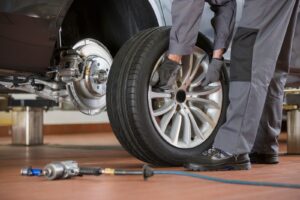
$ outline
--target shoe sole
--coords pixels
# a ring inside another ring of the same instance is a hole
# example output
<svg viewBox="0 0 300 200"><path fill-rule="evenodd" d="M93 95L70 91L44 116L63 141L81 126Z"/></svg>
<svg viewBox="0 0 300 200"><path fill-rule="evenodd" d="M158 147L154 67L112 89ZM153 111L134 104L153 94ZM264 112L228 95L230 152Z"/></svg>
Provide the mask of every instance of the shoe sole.
<svg viewBox="0 0 300 200"><path fill-rule="evenodd" d="M243 170L250 170L251 168L251 164L252 163L248 162L247 163L233 164L220 165L212 166L199 165L190 163L183 166L187 169L191 171L226 171Z"/></svg>
<svg viewBox="0 0 300 200"><path fill-rule="evenodd" d="M277 164L279 163L279 159L278 155L267 155L263 156L261 155L257 155L255 156L250 156L250 162L254 164Z"/></svg>
<svg viewBox="0 0 300 200"><path fill-rule="evenodd" d="M275 159L251 159L251 163L256 164L278 164L279 162L278 157L277 159L273 158Z"/></svg>

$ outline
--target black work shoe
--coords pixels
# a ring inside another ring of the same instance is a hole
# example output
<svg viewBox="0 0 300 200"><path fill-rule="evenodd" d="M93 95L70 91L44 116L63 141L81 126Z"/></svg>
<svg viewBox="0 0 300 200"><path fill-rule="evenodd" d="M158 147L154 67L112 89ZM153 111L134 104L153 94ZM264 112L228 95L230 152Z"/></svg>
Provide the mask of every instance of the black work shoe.
<svg viewBox="0 0 300 200"><path fill-rule="evenodd" d="M167 58L166 58L161 65L158 71L159 75L159 81L155 88L162 90L171 90L174 84L176 83L177 77L182 65L178 63Z"/></svg>
<svg viewBox="0 0 300 200"><path fill-rule="evenodd" d="M222 151L218 149L212 148L207 151L203 152L201 156L197 158L197 160L188 163L184 165L185 168L192 171L217 171L236 170L248 170L252 167L251 166L250 160L248 154L233 155L229 155Z"/></svg>
<svg viewBox="0 0 300 200"><path fill-rule="evenodd" d="M251 163L260 164L278 164L279 162L279 158L278 154L269 154L257 153L256 152L249 154L249 155Z"/></svg>

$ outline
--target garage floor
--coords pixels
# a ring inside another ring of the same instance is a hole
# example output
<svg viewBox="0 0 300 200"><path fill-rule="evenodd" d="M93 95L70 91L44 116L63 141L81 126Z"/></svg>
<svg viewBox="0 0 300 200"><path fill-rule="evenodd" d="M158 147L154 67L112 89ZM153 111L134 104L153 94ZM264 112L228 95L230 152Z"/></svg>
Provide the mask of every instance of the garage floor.
<svg viewBox="0 0 300 200"><path fill-rule="evenodd" d="M46 145L42 146L31 147L13 146L9 145L11 138L0 138L0 200L21 199L39 200L78 199L152 199L199 199L216 199L229 200L254 199L256 200L269 198L273 200L277 199L288 200L300 200L300 190L292 189L282 189L266 187L261 187L230 185L183 177L165 176L157 176L144 183L141 177L115 177L109 176L76 178L72 180L66 180L53 182L47 181L43 178L33 177L20 177L19 172L21 167L28 166L42 167L46 164L52 161L66 160L70 159L78 161L83 165L134 169L138 169L142 167L143 163L126 153L119 145L112 133L103 133L99 134L88 134L49 136L45 137ZM226 178L235 179L296 183L300 183L300 156L281 156L281 164L272 166L264 165L253 165L253 169L249 171L217 172L207 172L202 174ZM281 151L286 152L286 146L281 143Z"/></svg>

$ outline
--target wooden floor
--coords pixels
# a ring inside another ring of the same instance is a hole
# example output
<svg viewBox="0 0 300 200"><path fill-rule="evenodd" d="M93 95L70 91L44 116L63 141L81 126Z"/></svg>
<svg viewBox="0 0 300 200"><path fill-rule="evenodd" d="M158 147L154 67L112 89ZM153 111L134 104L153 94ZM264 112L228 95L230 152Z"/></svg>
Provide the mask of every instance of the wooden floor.
<svg viewBox="0 0 300 200"><path fill-rule="evenodd" d="M292 189L282 189L267 187L229 185L190 178L170 176L156 176L146 182L143 181L141 177L119 177L107 176L74 178L76 179L51 182L39 177L23 177L19 175L20 169L25 166L43 167L46 164L52 161L65 160L77 160L81 165L134 169L138 169L142 167L143 163L137 160L125 152L119 145L111 133L104 134L82 134L58 136L46 136L45 141L47 145L33 147L11 146L9 138L0 138L0 200L20 199L27 200L66 200L70 199L75 200L79 199L82 200L94 199L98 200L123 199L155 200L160 199L172 200L181 199L190 200L195 199L199 200L203 199L238 200L244 199L263 200L267 199L274 200L280 199L285 200L300 200L300 190ZM252 170L246 171L218 172L207 172L202 174L218 177L234 179L295 183L300 183L300 156L281 156L279 165L253 165ZM285 145L281 145L281 151L286 151ZM171 169L174 170L182 170L179 168Z"/></svg>

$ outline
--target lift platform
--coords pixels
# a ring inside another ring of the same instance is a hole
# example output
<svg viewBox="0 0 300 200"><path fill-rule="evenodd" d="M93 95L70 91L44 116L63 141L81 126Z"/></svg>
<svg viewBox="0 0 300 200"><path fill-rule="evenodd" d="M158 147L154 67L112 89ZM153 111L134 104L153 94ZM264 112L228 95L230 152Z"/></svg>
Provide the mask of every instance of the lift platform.
<svg viewBox="0 0 300 200"><path fill-rule="evenodd" d="M57 106L59 105L53 101L43 99L39 98L33 99L15 99L12 97L8 97L8 107L12 112L12 128L11 126L12 144L15 145L24 145L28 146L35 145L43 145L43 121L44 111L50 107Z"/></svg>

